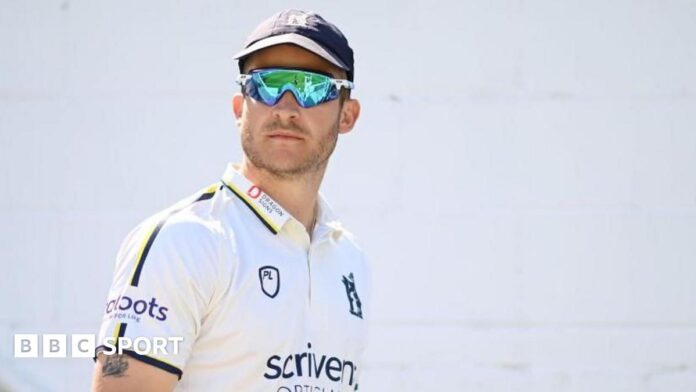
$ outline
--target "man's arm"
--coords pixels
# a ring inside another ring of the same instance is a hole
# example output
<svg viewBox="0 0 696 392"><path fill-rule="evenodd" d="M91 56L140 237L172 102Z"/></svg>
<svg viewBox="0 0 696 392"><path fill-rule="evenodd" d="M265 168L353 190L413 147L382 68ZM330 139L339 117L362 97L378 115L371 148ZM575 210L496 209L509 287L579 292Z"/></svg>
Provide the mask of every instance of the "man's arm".
<svg viewBox="0 0 696 392"><path fill-rule="evenodd" d="M107 355L101 352L97 356L93 373L92 392L142 391L163 392L169 392L173 390L178 380L178 376L124 354L115 354Z"/></svg>

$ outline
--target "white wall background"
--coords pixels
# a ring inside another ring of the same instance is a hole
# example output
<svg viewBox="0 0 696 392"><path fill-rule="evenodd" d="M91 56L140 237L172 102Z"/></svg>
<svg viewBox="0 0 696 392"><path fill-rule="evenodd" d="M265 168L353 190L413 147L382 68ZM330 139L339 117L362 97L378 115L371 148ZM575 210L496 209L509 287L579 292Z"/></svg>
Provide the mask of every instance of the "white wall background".
<svg viewBox="0 0 696 392"><path fill-rule="evenodd" d="M363 102L363 115L354 133L341 138L323 190L373 258L375 275L374 326L361 391L695 391L696 383L696 2L688 0L546 1L311 1L39 1L1 0L0 5L0 257L0 383L10 390L75 391L89 388L92 365L91 359L22 360L11 357L14 333L97 333L116 252L127 231L142 219L219 178L226 162L240 160L240 149L229 105L237 70L231 58L255 25L273 12L292 6L316 10L344 30L356 52L356 94Z"/></svg>

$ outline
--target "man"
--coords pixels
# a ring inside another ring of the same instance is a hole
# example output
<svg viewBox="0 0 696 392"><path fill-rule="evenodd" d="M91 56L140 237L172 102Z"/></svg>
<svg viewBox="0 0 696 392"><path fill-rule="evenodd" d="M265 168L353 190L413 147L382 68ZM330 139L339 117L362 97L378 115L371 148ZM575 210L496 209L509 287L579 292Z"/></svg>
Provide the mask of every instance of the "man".
<svg viewBox="0 0 696 392"><path fill-rule="evenodd" d="M317 14L289 9L274 15L257 27L239 54L241 92L233 97L232 106L240 132L244 155L241 165L229 164L220 182L211 185L174 206L145 220L129 233L121 247L99 337L92 389L102 391L341 391L357 390L365 341L369 279L367 261L350 233L341 226L318 191L339 134L351 131L360 113L359 101L350 98L353 76L353 53L341 31Z"/></svg>

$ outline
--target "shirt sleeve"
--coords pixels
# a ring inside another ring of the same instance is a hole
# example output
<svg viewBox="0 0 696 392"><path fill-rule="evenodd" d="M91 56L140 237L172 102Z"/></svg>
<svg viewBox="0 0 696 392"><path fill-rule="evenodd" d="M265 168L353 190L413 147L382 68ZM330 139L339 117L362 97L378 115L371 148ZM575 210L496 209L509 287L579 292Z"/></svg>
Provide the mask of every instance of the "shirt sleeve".
<svg viewBox="0 0 696 392"><path fill-rule="evenodd" d="M118 252L114 278L110 288L99 333L96 352L111 354L121 352L181 377L188 357L200 330L201 322L220 290L220 273L217 269L222 237L200 220L182 213L162 218L145 221L130 232Z"/></svg>

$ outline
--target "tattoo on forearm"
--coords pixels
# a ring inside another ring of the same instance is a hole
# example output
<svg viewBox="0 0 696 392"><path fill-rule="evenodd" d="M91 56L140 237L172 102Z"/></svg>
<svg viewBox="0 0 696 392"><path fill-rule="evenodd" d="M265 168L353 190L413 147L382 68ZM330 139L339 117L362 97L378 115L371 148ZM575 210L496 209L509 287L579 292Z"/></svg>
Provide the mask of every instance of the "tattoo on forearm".
<svg viewBox="0 0 696 392"><path fill-rule="evenodd" d="M102 374L104 377L109 376L120 377L124 376L125 372L128 367L127 356L123 354L113 354L111 355L105 355L105 361L102 368Z"/></svg>

